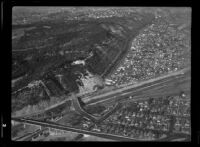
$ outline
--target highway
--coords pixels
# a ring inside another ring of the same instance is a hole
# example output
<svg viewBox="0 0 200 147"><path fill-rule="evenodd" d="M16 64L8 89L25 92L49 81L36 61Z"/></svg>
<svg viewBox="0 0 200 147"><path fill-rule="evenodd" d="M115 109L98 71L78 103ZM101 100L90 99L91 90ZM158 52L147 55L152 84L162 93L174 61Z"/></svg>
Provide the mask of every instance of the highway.
<svg viewBox="0 0 200 147"><path fill-rule="evenodd" d="M13 118L11 119L20 122L26 122L26 123L38 125L43 126L44 126L46 130L49 126L49 128L54 128L56 129L68 131L75 132L83 134L91 135L100 137L114 140L127 141L164 141L168 138L172 138L170 136L165 138L154 140L137 139L133 138L111 134L99 132L96 132L84 130L77 128L67 126L59 124L57 124L53 122L48 122L36 120L31 119L17 118ZM174 136L173 134L173 138L176 138L176 135L183 137L188 137L188 135L178 133L177 135L176 132ZM37 133L30 136L28 136L26 140L30 139L31 136L31 139L35 135L39 133L41 133L42 130L38 132Z"/></svg>
<svg viewBox="0 0 200 147"><path fill-rule="evenodd" d="M92 96L82 98L82 100L86 105L92 105L101 103L112 102L116 102L123 101L127 100L129 96L134 96L132 100L132 101L136 101L142 99L146 99L148 95L148 97L153 96L157 96L167 94L175 93L175 89L178 93L182 88L188 90L188 84L184 84L183 82L190 82L190 68L188 68L175 72L155 79L151 79L137 84L126 86L128 87L121 87L115 90L106 93L91 97ZM78 112L86 116L92 120L95 121L98 119L83 110L79 103L77 98L72 98L72 101L75 108ZM53 110L62 105L63 105L69 101L70 100L65 100L55 105L40 112L28 115L22 116L20 116L24 118L26 117L30 117L44 114L45 113ZM178 86L181 85L183 86Z"/></svg>
<svg viewBox="0 0 200 147"><path fill-rule="evenodd" d="M14 141L17 141L29 135L35 133L33 132L29 132L19 137L15 137L11 139ZM39 130L41 129L36 130L35 132Z"/></svg>
<svg viewBox="0 0 200 147"><path fill-rule="evenodd" d="M50 112L58 108L59 107L61 107L66 104L69 103L70 100L69 99L65 99L64 101L57 103L56 104L49 107L45 109L31 114L20 116L17 118L31 118L32 117L45 115L45 113Z"/></svg>
<svg viewBox="0 0 200 147"><path fill-rule="evenodd" d="M159 77L158 79L150 80L152 82L145 82L141 84L141 82L139 86L133 86L131 85L130 87L122 88L110 93L111 94L106 94L102 96L93 97L91 101L85 104L90 105L92 105L100 103L111 100L117 102L117 103L129 100L129 95L135 97L131 100L133 101L141 100L143 99L147 99L151 96L156 96L158 97L162 95L168 95L173 94L176 92L180 92L180 90L178 86L182 84L183 85L189 81L190 81L190 71L189 69L185 69L182 71L180 71L176 73L172 73L172 75L168 75L161 78ZM72 100L74 107L78 112L91 120L96 123L100 122L105 119L117 109L114 109L109 112L104 116L100 118L93 116L85 111L81 106L78 99L75 95L73 99L72 97ZM118 108L118 106L115 107ZM186 89L188 88L187 86Z"/></svg>
<svg viewBox="0 0 200 147"><path fill-rule="evenodd" d="M113 103L118 102L122 103L126 101L131 101L146 100L150 98L151 97L156 98L160 98L163 96L168 96L178 94L180 94L180 90L181 91L187 92L190 91L185 83L181 86L179 85L178 87L176 83L170 83L166 84L162 83L162 85L157 85L157 87L153 87L153 86L149 89L138 89L138 91L131 91L126 93L122 93L117 95L111 96L113 97L108 97L96 100L90 101L91 102L86 104L89 105L94 105L104 103ZM182 82L188 82L190 79L191 78L184 79L183 77ZM131 99L129 99L130 96L134 97ZM173 81L172 81L170 82L175 82Z"/></svg>
<svg viewBox="0 0 200 147"><path fill-rule="evenodd" d="M29 141L33 138L37 136L39 135L37 134L39 134L48 129L49 128L42 128L44 129L39 130L41 129L37 129L34 133L33 131L30 135L30 133L20 137L14 140L15 141Z"/></svg>
<svg viewBox="0 0 200 147"><path fill-rule="evenodd" d="M117 100L119 100L132 95L133 96L142 95L140 94L147 92L145 91L151 90L152 92L153 88L155 90L160 88L161 89L169 86L169 85L173 86L174 84L176 87L177 83L179 84L183 81L190 82L190 71L189 69L185 69L176 73L173 73L170 75L165 76L143 82L136 85L132 85L125 87L119 88L121 89L114 90L105 94L100 95L92 97L87 97L83 98L84 103L86 103L86 105L92 105L110 100L115 100L117 97Z"/></svg>
<svg viewBox="0 0 200 147"><path fill-rule="evenodd" d="M184 89L184 91L190 91L190 84L189 86L191 78L190 75L190 70L185 70L185 68L183 73L183 71L175 73L171 73L173 74L169 76L160 77L157 79L146 81L137 85L132 85L125 87L120 88L114 91L108 93L93 97L87 97L82 100L88 100L85 105L92 105L101 103L105 103L111 101L117 102L115 107L109 112L102 117L96 117L86 112L82 107L76 95L72 98L72 102L75 109L79 113L93 121L95 123L99 123L108 117L119 108L121 104L125 101L125 102L132 101L136 101L144 99L148 99L151 96L156 97L154 96L160 97L160 95L167 95L177 93ZM63 130L75 132L102 137L105 138L109 138L115 140L133 141L138 141L138 139L134 139L111 134L100 133L83 130L71 127L69 127L51 122L47 122L36 120L23 118L21 117L19 118L12 118L12 120L29 123L47 127L49 127ZM133 98L129 100L129 96L133 96ZM56 105L59 106L61 105Z"/></svg>
<svg viewBox="0 0 200 147"><path fill-rule="evenodd" d="M76 128L66 126L58 124L51 122L47 122L36 120L31 119L17 118L12 118L12 120L18 121L20 122L24 122L28 123L42 126L47 127L53 128L61 130L70 131L79 133L83 134L92 135L104 138L110 138L114 140L132 141L134 140L137 141L137 140L126 137L116 136L118 135L113 135L109 134L109 135L106 133L95 132L84 130L83 130Z"/></svg>

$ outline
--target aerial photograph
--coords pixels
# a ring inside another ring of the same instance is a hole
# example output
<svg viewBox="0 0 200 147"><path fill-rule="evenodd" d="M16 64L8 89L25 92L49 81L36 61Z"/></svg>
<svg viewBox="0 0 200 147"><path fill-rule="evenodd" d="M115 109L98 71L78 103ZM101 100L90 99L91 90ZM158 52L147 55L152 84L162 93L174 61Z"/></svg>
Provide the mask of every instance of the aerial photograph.
<svg viewBox="0 0 200 147"><path fill-rule="evenodd" d="M11 141L52 142L137 142L191 142L191 137L191 70L191 18L192 8L188 7L131 7L69 6L13 6L12 11L12 50L11 105Z"/></svg>

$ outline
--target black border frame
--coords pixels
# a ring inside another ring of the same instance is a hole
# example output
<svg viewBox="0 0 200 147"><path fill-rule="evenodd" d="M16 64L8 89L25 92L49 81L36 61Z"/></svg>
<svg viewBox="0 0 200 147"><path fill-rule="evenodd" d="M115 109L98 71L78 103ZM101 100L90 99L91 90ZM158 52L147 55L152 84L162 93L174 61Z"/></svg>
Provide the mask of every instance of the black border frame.
<svg viewBox="0 0 200 147"><path fill-rule="evenodd" d="M167 0L167 1L156 0L152 1L144 0L124 0L116 1L118 0L113 1L103 0L79 0L63 1L55 0L57 1L39 0L4 0L1 4L2 26L1 24L2 28L3 47L5 44L8 57L7 58L8 62L6 62L10 65L4 65L5 61L4 58L1 58L4 66L3 69L8 68L9 72L9 74L3 70L2 75L3 73L2 77L8 77L8 79L10 83L11 73L11 60L10 60L12 52L12 51L8 49L11 49L11 32L12 28L11 24L12 20L12 7L15 6L105 6L103 7L110 6L130 6L153 7L191 7L192 11L192 17L194 13L192 2L191 0L175 0L171 1ZM1 125L4 123L8 126L7 127L3 129L3 132L4 136L1 136L2 140L1 142L4 147L7 144L11 145L15 144L19 144L19 142L13 142L10 137L11 135L11 122L10 118L11 110L11 86L9 82L9 85L7 80L5 86L3 83L3 89L8 89L6 90L8 91L4 90L5 94L2 98L1 107ZM192 143L196 143L200 144L200 130L198 124L200 124L200 122L196 121L195 118L199 115L195 115L195 111L198 113L192 105L195 105L195 99L191 100L191 111L193 111L191 115L191 119L192 123L191 122L192 129L191 142L183 142L187 144ZM192 21L192 29L194 25L194 19L193 18ZM192 93L192 88L191 91L191 96L195 97ZM192 54L193 57L198 55L196 54ZM193 40L193 38L191 35L191 40ZM194 34L191 31L192 35ZM146 143L150 143L148 142L143 142ZM2 127L1 127L1 131L2 131ZM168 142L166 143L170 143L172 142ZM174 142L172 143L176 143L178 142ZM192 43L191 46L193 46ZM3 56L5 55L4 53Z"/></svg>

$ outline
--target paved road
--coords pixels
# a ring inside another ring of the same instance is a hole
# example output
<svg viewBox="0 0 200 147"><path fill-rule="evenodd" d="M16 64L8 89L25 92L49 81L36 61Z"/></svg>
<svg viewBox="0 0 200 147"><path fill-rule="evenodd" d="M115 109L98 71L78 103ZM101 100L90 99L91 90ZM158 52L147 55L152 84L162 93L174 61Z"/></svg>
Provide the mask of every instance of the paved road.
<svg viewBox="0 0 200 147"><path fill-rule="evenodd" d="M154 80L149 83L150 82L145 82L136 87L137 86L132 86L121 89L119 89L115 91L110 93L103 96L97 96L96 98L94 97L91 102L86 104L91 105L93 105L99 103L105 102L106 101L113 100L118 102L121 101L125 101L130 96L134 96L134 98L133 100L143 99L147 99L148 98L144 96L148 94L149 93L147 92L152 93L153 90L153 95L155 96L155 92L157 94L158 91L158 93L159 95L166 94L165 92L163 93L163 89L167 88L172 87L178 83L183 82L190 80L190 76L187 75L191 72L187 69L185 74L181 74L183 73L183 71L175 73L174 73L170 76L165 76L165 77ZM85 111L81 106L77 98L74 95L74 98L72 99L74 107L78 112L88 118L94 122L98 123L104 120L115 111L117 107L104 116L100 118L93 116ZM159 93L160 88L162 91L160 92ZM168 94L170 93L166 90ZM152 94L148 95L148 96L152 95ZM155 91L156 90L157 90L156 92Z"/></svg>
<svg viewBox="0 0 200 147"><path fill-rule="evenodd" d="M138 100L142 98L147 98L145 97L141 97L145 95L145 91L147 91L149 96L152 95L152 90L153 91L166 88L169 87L170 84L172 84L172 87L178 83L182 82L186 80L190 80L190 68L187 68L180 71L173 73L169 74L165 76L150 80L140 83L136 85L130 85L126 87L123 87L113 91L109 92L105 94L97 95L99 96L89 97L83 98L83 101L85 101L86 105L93 105L98 103L102 103L110 101L116 101L116 102L124 100L125 102L129 96L133 96L134 94L134 100ZM79 103L77 98L74 99L72 98L73 103L76 110L87 117L94 121L97 121L98 119L83 110ZM56 105L51 109L47 109L41 112L35 114L37 115L45 113L47 110L50 111L53 109L54 109L67 102L65 101L64 101L57 105ZM163 91L158 94L163 94L161 93L166 94L169 90L165 92L163 93L164 92ZM29 115L27 116L22 116L25 117L30 117L33 115ZM155 92L153 92L154 96L155 94Z"/></svg>
<svg viewBox="0 0 200 147"><path fill-rule="evenodd" d="M72 98L73 105L76 111L82 115L89 119L95 123L99 123L106 119L108 117L118 109L121 105L118 103L115 105L115 107L103 116L101 117L96 117L88 113L82 108L78 99L77 97L76 99L75 95L73 99Z"/></svg>
<svg viewBox="0 0 200 147"><path fill-rule="evenodd" d="M33 137L36 137L37 136L44 131L48 129L49 128L42 128L44 129L39 130L41 129L38 129L34 132L30 134L28 134L24 136L14 140L17 141L31 141Z"/></svg>
<svg viewBox="0 0 200 147"><path fill-rule="evenodd" d="M131 86L123 88L121 88L116 91L112 92L108 94L104 94L100 96L97 96L97 97L91 104L101 103L107 101L112 100L114 99L118 101L118 102L122 100L127 101L127 96L137 95L133 99L136 100L141 99L141 95L147 94L143 91L153 91L165 88L177 86L177 83L180 84L185 82L186 81L190 80L190 76L187 74L191 71L187 71L185 74L179 73L169 76L155 80L151 80L151 82L145 82L139 85L135 86ZM20 118L12 118L12 120L24 122L38 125L48 127L64 130L86 134L97 136L105 138L109 138L114 140L135 141L139 141L136 139L132 139L128 137L124 137L116 135L111 134L99 133L75 128L53 123L51 122L46 122L37 120ZM99 118L95 117L88 113L83 110L77 98L75 97L74 96L73 102L74 106L77 111L95 122L100 122L98 121L102 120L107 117L118 108L118 105L111 111L103 117ZM155 95L155 92L152 93Z"/></svg>
<svg viewBox="0 0 200 147"><path fill-rule="evenodd" d="M94 122L97 122L98 120L98 118L94 116L93 116L85 111L84 111L80 105L79 100L78 102L78 98L74 97L72 100L73 105L76 111L84 116Z"/></svg>
<svg viewBox="0 0 200 147"><path fill-rule="evenodd" d="M110 135L103 133L93 132L91 131L83 130L76 128L66 126L58 124L51 122L47 122L36 120L31 119L17 118L13 118L11 119L17 121L21 122L25 122L28 123L42 126L47 127L53 128L57 129L62 130L70 131L79 133L84 134L92 135L104 138L110 138L114 140L132 141L134 140L137 141L137 140L126 137L123 137L115 135L112 135L108 134Z"/></svg>
<svg viewBox="0 0 200 147"><path fill-rule="evenodd" d="M125 101L131 101L146 100L150 98L151 97L156 98L160 98L167 95L167 96L171 95L180 94L181 89L182 90L186 92L190 91L187 86L188 85L183 85L179 87L176 87L176 84L172 84L168 83L169 84L164 83L166 84L158 85L156 86L158 87L152 87L149 89L141 89L137 91L128 92L116 95L110 97L106 97L99 100L95 100L90 103L86 104L89 105L95 105L101 103L109 103L118 102L123 103ZM185 78L181 79L184 80L181 82L188 82L189 79L184 79ZM129 96L133 96L133 98L131 99L129 99Z"/></svg>
<svg viewBox="0 0 200 147"><path fill-rule="evenodd" d="M104 133L100 132L96 132L84 130L78 129L79 128L70 127L63 125L58 124L51 122L46 122L37 120L29 119L17 118L13 118L11 119L16 121L23 122L24 122L37 125L44 126L45 128L49 128L48 127L57 129L62 130L68 131L75 132L83 134L91 135L100 137L114 140L123 141L147 141L149 140L140 139L136 139L123 136L120 136L112 134ZM178 133L179 137L188 137L188 135L183 134L179 134ZM164 141L168 138L170 138L171 137L167 137L165 138L156 140L157 141ZM173 139L177 136L175 135L177 134L173 135L174 138ZM31 139L33 137L32 135ZM155 141L155 140L151 140L154 141Z"/></svg>
<svg viewBox="0 0 200 147"><path fill-rule="evenodd" d="M98 123L100 123L106 119L115 112L120 109L121 105L121 103L117 103L112 110L107 113L98 120Z"/></svg>
<svg viewBox="0 0 200 147"><path fill-rule="evenodd" d="M34 113L30 114L17 117L15 118L32 118L32 117L45 115L45 113L50 112L56 109L57 108L62 106L66 104L67 102L68 104L70 100L69 99L65 99L64 101L57 103L56 104L49 107L41 111Z"/></svg>
<svg viewBox="0 0 200 147"><path fill-rule="evenodd" d="M182 74L183 71L175 73L174 73L171 75L165 76L161 78L160 77L156 79L146 81L137 85L132 85L118 89L108 93L104 94L98 96L90 97L83 98L83 100L86 104L87 105L92 105L106 101L107 101L110 99L115 99L118 97L119 100L121 96L123 98L132 95L136 95L136 96L140 94L145 93L145 91L167 87L171 84L174 85L181 82L182 81L187 80L185 79L190 80L190 76L189 75L190 71L189 70L185 70L186 74Z"/></svg>
<svg viewBox="0 0 200 147"><path fill-rule="evenodd" d="M28 135L35 133L33 132L29 132L19 137L15 137L11 139L14 141L17 141L27 136L30 136ZM37 130L35 131L37 131L41 130L39 129Z"/></svg>

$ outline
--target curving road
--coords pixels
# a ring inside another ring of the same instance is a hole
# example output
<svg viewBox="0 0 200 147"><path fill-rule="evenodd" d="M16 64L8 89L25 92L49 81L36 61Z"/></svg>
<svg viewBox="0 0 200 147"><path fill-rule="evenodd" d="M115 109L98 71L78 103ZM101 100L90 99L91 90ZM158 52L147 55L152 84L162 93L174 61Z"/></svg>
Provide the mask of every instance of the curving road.
<svg viewBox="0 0 200 147"><path fill-rule="evenodd" d="M190 69L184 69L183 71L174 73L169 76L166 76L141 83L135 86L136 85L131 85L127 87L120 88L114 91L104 94L91 98L85 97L84 99L88 99L90 100L86 103L86 107L88 105L93 105L99 103L103 103L111 101L117 102L114 108L109 112L102 117L96 117L86 112L82 107L78 99L75 94L72 98L72 102L75 109L77 111L82 115L85 117L89 118L91 120L95 123L99 123L108 117L120 107L124 100L126 102L130 100L133 101L137 101L143 99L148 99L148 97L152 96L169 95L169 93L174 94L174 92L180 92L182 89L190 91L190 79L191 81L190 73ZM109 138L115 140L134 141L138 141L137 139L133 139L126 137L109 134L93 132L79 129L65 126L58 124L57 124L50 122L46 122L37 120L21 118L12 118L12 120L34 124L42 126L49 127L75 132L92 135L101 137L105 138ZM132 99L127 98L130 96L134 96L133 97ZM61 105L57 105L57 107L59 106ZM53 108L56 109L56 107Z"/></svg>
<svg viewBox="0 0 200 147"><path fill-rule="evenodd" d="M128 87L122 87L107 93L91 97L86 97L82 98L82 100L86 105L92 105L101 103L112 102L120 102L127 101L129 96L134 96L132 100L130 101L135 101L139 100L146 99L151 96L157 96L169 94L174 94L172 93L178 92L182 89L187 90L189 89L191 77L190 76L190 68L186 68L177 72L171 73L171 74L160 77L136 84L127 86ZM88 113L83 110L75 94L73 98L72 96L72 101L75 108L79 113L96 122L99 118L95 117ZM68 102L68 100L65 100L55 105L40 112L34 114L23 116L20 117L31 117L35 115L41 115L48 111L49 111L53 110L62 105Z"/></svg>
<svg viewBox="0 0 200 147"><path fill-rule="evenodd" d="M75 94L72 99L72 102L75 109L78 113L89 119L95 123L99 123L106 119L108 117L118 109L121 105L118 103L114 106L115 107L103 116L101 117L96 117L88 113L84 110L80 104L80 103L77 97L75 97Z"/></svg>

